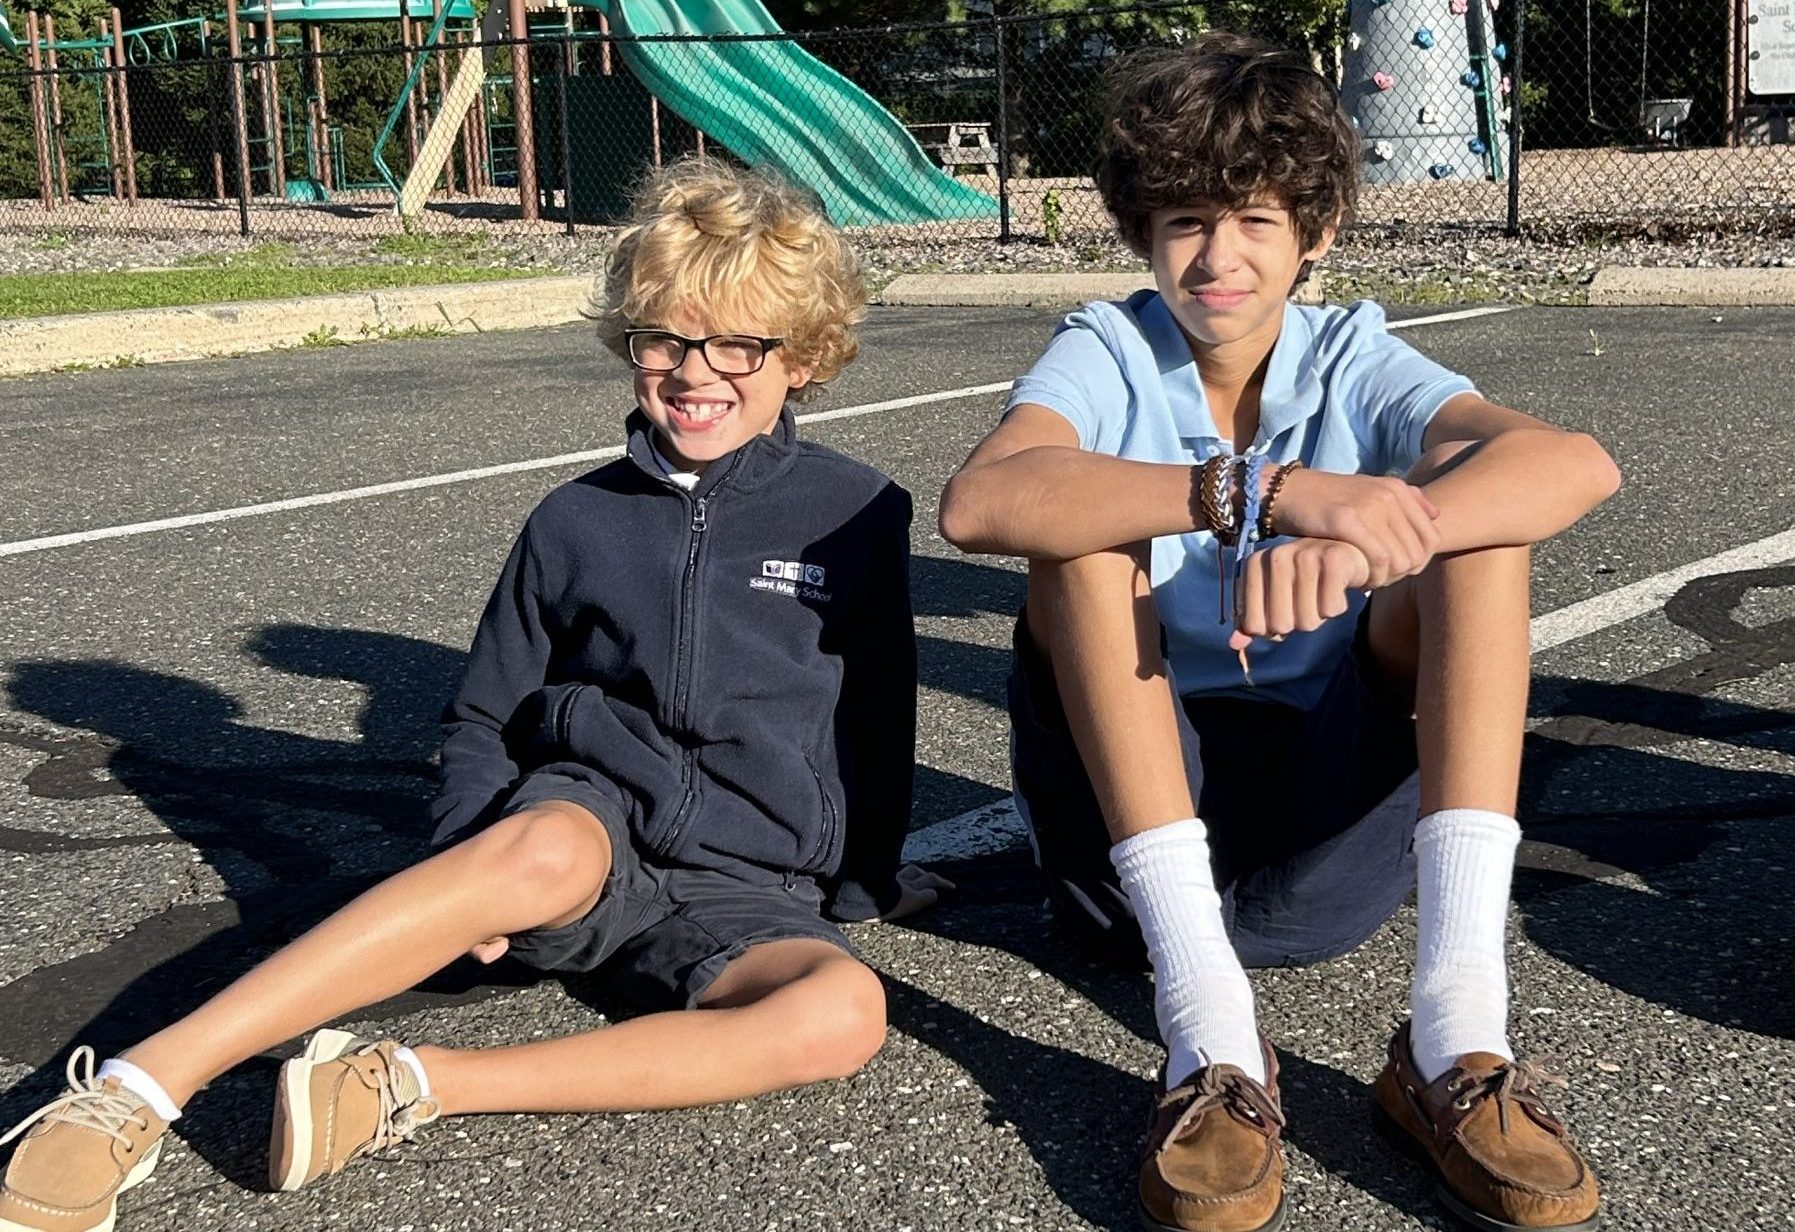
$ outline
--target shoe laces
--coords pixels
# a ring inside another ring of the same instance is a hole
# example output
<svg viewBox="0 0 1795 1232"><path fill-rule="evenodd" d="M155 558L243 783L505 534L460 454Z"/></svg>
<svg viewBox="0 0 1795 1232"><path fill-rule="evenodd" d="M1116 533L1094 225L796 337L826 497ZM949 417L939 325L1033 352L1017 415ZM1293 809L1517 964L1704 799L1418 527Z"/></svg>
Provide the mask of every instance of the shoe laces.
<svg viewBox="0 0 1795 1232"><path fill-rule="evenodd" d="M1190 1110L1191 1114L1218 1104L1249 1123L1258 1123L1271 1132L1282 1130L1286 1118L1264 1087L1248 1078L1246 1074L1210 1064L1199 1071L1190 1085L1193 1095ZM1193 1124L1198 1118L1187 1113L1186 1124Z"/></svg>
<svg viewBox="0 0 1795 1232"><path fill-rule="evenodd" d="M1454 1103L1463 1111L1480 1095L1487 1094L1494 1099L1497 1107L1500 1132L1507 1134L1509 1127L1509 1109L1511 1102L1521 1104L1555 1127L1559 1123L1542 1102L1539 1088L1546 1086L1569 1088L1568 1079L1531 1060L1518 1060L1509 1063L1481 1078L1466 1074L1456 1088L1464 1091Z"/></svg>
<svg viewBox="0 0 1795 1232"><path fill-rule="evenodd" d="M379 1103L379 1116L367 1149L371 1152L394 1146L413 1137L419 1127L438 1119L441 1111L440 1100L418 1097L402 1104L397 1089L398 1071L405 1063L389 1056L382 1055L383 1065L376 1076L376 1090ZM377 1054L378 1045L371 1044L357 1050L362 1055Z"/></svg>
<svg viewBox="0 0 1795 1232"><path fill-rule="evenodd" d="M139 1113L143 1101L121 1088L109 1089L94 1077L94 1050L89 1046L80 1046L70 1057L66 1070L68 1088L63 1095L39 1108L0 1138L0 1147L12 1141L40 1122L68 1124L106 1134L130 1148L132 1141L124 1131L127 1126L148 1128L149 1120ZM77 1072L84 1066L85 1073Z"/></svg>

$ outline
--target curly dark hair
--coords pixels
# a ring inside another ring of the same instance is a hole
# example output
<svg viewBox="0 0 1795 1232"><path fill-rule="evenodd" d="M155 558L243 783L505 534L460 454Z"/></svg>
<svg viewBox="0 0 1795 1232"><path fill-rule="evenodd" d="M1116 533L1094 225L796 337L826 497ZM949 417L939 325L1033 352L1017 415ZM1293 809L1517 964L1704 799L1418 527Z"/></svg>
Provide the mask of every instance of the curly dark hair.
<svg viewBox="0 0 1795 1232"><path fill-rule="evenodd" d="M1110 96L1095 169L1096 184L1126 243L1140 256L1149 252L1149 217L1155 209L1209 202L1237 210L1263 194L1290 210L1305 251L1318 244L1328 227L1341 228L1350 218L1358 192L1359 138L1333 87L1298 53L1255 37L1212 30L1180 48L1147 50L1124 57L1110 72Z"/></svg>

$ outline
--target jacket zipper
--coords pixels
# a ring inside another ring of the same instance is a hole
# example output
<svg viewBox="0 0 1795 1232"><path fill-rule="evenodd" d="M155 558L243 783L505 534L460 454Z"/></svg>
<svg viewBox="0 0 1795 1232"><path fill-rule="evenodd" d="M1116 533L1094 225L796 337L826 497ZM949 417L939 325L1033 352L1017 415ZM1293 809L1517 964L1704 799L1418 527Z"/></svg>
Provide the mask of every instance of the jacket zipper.
<svg viewBox="0 0 1795 1232"><path fill-rule="evenodd" d="M826 869L833 842L836 825L835 807L822 780L820 772L807 756L806 764L816 783L822 804L823 828L821 839L816 853L807 866L811 871L821 872Z"/></svg>
<svg viewBox="0 0 1795 1232"><path fill-rule="evenodd" d="M674 731L683 734L686 726L691 670L689 662L695 617L695 575L702 538L708 527L707 505L709 499L707 495L694 500L687 559L682 581L679 638L675 669L674 706ZM677 841L696 794L695 751L687 746L682 755L683 796L659 849L664 853L670 852Z"/></svg>
<svg viewBox="0 0 1795 1232"><path fill-rule="evenodd" d="M584 686L577 685L566 690L558 700L552 725L558 753L566 754L569 748L571 735L570 726L572 704L576 695Z"/></svg>

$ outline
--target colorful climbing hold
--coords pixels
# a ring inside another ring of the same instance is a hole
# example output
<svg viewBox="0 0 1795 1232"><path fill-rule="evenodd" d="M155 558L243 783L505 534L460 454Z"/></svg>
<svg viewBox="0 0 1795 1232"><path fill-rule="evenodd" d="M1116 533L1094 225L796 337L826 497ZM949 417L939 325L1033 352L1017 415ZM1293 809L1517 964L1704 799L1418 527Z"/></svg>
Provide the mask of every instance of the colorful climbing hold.
<svg viewBox="0 0 1795 1232"><path fill-rule="evenodd" d="M1452 14L1456 16L1464 16L1468 11L1468 0L1450 0L1449 8Z"/></svg>
<svg viewBox="0 0 1795 1232"><path fill-rule="evenodd" d="M1467 142L1467 147L1472 154L1481 156L1486 152L1488 147L1482 138L1478 137L1472 137Z"/></svg>
<svg viewBox="0 0 1795 1232"><path fill-rule="evenodd" d="M1423 49L1431 49L1435 44L1435 37L1431 29L1423 27L1416 30L1413 40L1416 45Z"/></svg>
<svg viewBox="0 0 1795 1232"><path fill-rule="evenodd" d="M1508 56L1508 50L1505 43L1497 43L1491 53L1498 62L1505 62Z"/></svg>
<svg viewBox="0 0 1795 1232"><path fill-rule="evenodd" d="M1482 84L1482 77L1476 69L1471 69L1462 74L1460 79L1462 84L1469 88L1476 89Z"/></svg>
<svg viewBox="0 0 1795 1232"><path fill-rule="evenodd" d="M1510 94L1512 87L1512 79L1507 75L1500 77L1499 86L1500 94L1505 97Z"/></svg>
<svg viewBox="0 0 1795 1232"><path fill-rule="evenodd" d="M1371 152L1374 158L1380 161L1390 161L1394 155L1394 148L1393 143L1387 140L1379 140L1372 143Z"/></svg>
<svg viewBox="0 0 1795 1232"><path fill-rule="evenodd" d="M1429 173L1432 178L1439 180L1452 176L1455 172L1455 168L1452 164L1438 163L1429 167Z"/></svg>
<svg viewBox="0 0 1795 1232"><path fill-rule="evenodd" d="M1380 71L1373 74L1372 82L1379 91L1388 91L1395 85L1395 78L1386 72Z"/></svg>

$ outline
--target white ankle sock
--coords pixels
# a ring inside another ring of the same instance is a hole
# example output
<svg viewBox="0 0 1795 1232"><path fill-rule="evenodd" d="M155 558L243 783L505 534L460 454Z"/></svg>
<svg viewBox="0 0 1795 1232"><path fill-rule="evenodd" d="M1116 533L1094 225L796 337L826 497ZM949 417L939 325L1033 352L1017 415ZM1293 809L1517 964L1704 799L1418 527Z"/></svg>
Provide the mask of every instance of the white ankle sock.
<svg viewBox="0 0 1795 1232"><path fill-rule="evenodd" d="M1513 1059L1506 1034L1508 995L1504 941L1512 871L1521 830L1515 820L1498 813L1472 809L1447 809L1428 815L1416 826L1414 846L1418 867L1419 936L1411 997L1411 1048L1418 1071L1430 1082L1446 1071L1459 1055L1477 1050Z"/></svg>
<svg viewBox="0 0 1795 1232"><path fill-rule="evenodd" d="M1159 1029L1168 1050L1167 1083L1169 1089L1206 1064L1232 1063L1263 1084L1266 1074L1254 1016L1251 987L1225 932L1203 822L1192 818L1153 828L1117 842L1109 853L1145 938L1155 975L1155 1009Z"/></svg>
<svg viewBox="0 0 1795 1232"><path fill-rule="evenodd" d="M393 1057L402 1062L414 1073L420 1089L419 1098L428 1098L431 1094L431 1086L423 1064L411 1048L401 1045L393 1050Z"/></svg>
<svg viewBox="0 0 1795 1232"><path fill-rule="evenodd" d="M172 1123L180 1117L180 1111L157 1080L136 1065L118 1058L111 1058L102 1063L96 1074L97 1082L115 1078L120 1085L139 1097L165 1122Z"/></svg>

